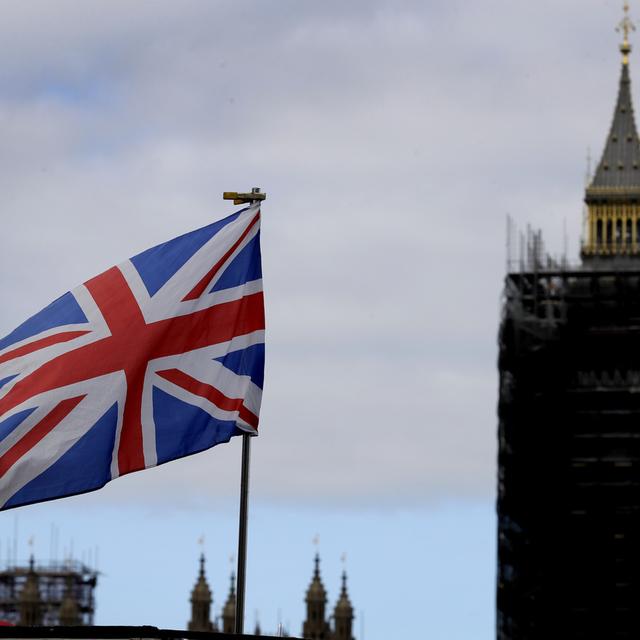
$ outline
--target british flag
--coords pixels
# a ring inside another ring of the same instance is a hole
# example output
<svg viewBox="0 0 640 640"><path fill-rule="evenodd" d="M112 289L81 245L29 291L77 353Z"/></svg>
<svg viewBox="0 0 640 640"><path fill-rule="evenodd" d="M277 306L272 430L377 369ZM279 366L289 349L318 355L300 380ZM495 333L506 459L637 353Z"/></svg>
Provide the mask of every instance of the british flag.
<svg viewBox="0 0 640 640"><path fill-rule="evenodd" d="M243 432L257 433L264 369L264 311L259 237L260 213L257 203L222 220L150 249L69 291L0 340L0 509L96 490L118 476L202 451Z"/></svg>

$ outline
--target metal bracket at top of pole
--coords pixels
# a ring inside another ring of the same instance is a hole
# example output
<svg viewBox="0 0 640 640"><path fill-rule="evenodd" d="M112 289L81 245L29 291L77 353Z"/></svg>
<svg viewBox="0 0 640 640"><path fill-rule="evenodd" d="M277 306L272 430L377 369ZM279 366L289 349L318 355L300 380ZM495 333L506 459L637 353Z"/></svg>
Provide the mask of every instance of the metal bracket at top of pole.
<svg viewBox="0 0 640 640"><path fill-rule="evenodd" d="M223 192L223 200L233 200L234 205L250 204L267 199L266 198L266 193L262 193L258 187L254 187L250 193L228 192Z"/></svg>

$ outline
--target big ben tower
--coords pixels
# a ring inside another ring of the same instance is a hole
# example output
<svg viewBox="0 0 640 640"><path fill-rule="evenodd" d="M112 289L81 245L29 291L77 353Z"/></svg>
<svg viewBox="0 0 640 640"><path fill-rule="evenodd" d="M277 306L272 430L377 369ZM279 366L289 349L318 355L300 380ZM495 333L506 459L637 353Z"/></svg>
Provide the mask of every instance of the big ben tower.
<svg viewBox="0 0 640 640"><path fill-rule="evenodd" d="M620 26L622 63L614 115L598 167L586 191L587 229L581 253L582 264L572 269L541 257L536 235L519 269L506 274L502 320L499 334L498 521L497 631L498 640L519 640L561 638L640 638L640 148L632 103L629 36L634 29L625 2L625 14Z"/></svg>

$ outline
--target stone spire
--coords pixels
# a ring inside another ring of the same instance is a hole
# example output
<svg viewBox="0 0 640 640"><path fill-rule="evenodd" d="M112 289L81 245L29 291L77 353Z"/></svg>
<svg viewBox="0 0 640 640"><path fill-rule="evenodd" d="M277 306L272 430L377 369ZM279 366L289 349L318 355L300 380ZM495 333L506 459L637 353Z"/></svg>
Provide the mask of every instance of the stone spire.
<svg viewBox="0 0 640 640"><path fill-rule="evenodd" d="M64 597L62 601L59 613L59 624L62 626L77 626L81 624L79 608L73 589L73 577L69 574L66 581L66 588Z"/></svg>
<svg viewBox="0 0 640 640"><path fill-rule="evenodd" d="M629 67L629 55L632 49L627 36L635 28L628 15L628 4L625 2L625 16L618 28L625 36L620 47L622 62L617 99L611 125L601 158L594 176L586 190L585 200L588 210L588 221L587 236L582 252L583 259L606 261L608 265L613 258L619 263L619 258L640 257L640 145L634 115Z"/></svg>
<svg viewBox="0 0 640 640"><path fill-rule="evenodd" d="M353 612L353 608L349 599L347 591L347 576L346 571L343 571L342 578L342 586L340 595L334 610L334 624L335 624L333 640L353 640L352 633L352 625L354 616Z"/></svg>
<svg viewBox="0 0 640 640"><path fill-rule="evenodd" d="M321 580L319 568L320 558L316 552L314 563L314 571L312 579L307 591L305 600L307 609L306 619L303 624L302 634L304 639L319 640L328 640L330 637L330 629L325 617L325 610L327 599L326 591Z"/></svg>
<svg viewBox="0 0 640 640"><path fill-rule="evenodd" d="M628 62L623 62L620 75L617 99L610 129L601 158L592 181L587 190L587 199L595 199L607 190L630 189L640 193L640 172L638 166L640 162L640 148L634 115L631 91L631 83Z"/></svg>
<svg viewBox="0 0 640 640"><path fill-rule="evenodd" d="M40 626L42 623L42 604L39 587L39 579L34 567L34 559L32 554L29 563L29 569L25 583L19 597L19 609L20 615L19 622L20 626Z"/></svg>
<svg viewBox="0 0 640 640"><path fill-rule="evenodd" d="M233 634L235 631L236 603L235 582L235 575L232 571L230 582L230 589L228 597L223 609L222 615L223 625L223 633Z"/></svg>
<svg viewBox="0 0 640 640"><path fill-rule="evenodd" d="M193 631L214 631L216 630L210 619L210 615L211 605L213 601L212 594L205 576L205 557L203 552L200 557L200 566L198 578L192 591L190 600L191 604L191 619L188 624L188 630Z"/></svg>

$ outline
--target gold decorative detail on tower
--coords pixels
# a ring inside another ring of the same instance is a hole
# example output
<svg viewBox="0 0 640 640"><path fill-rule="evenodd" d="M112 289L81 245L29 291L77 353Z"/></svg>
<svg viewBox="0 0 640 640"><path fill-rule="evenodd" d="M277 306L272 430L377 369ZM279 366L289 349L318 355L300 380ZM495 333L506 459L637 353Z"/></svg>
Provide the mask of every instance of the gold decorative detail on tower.
<svg viewBox="0 0 640 640"><path fill-rule="evenodd" d="M624 10L624 16L616 29L617 32L623 32L623 42L620 46L620 50L623 56L623 64L628 64L629 58L629 54L632 48L628 39L629 33L636 30L635 25L629 16L629 3L625 1L623 8Z"/></svg>

